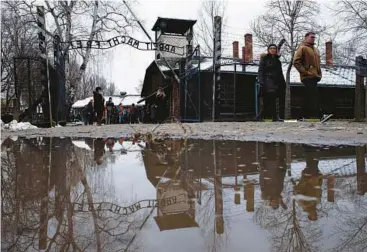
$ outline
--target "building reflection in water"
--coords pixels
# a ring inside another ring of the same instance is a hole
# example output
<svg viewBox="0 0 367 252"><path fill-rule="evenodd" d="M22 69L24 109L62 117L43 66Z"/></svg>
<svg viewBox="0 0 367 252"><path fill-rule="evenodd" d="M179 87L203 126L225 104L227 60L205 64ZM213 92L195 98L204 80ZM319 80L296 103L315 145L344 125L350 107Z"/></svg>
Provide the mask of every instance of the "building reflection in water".
<svg viewBox="0 0 367 252"><path fill-rule="evenodd" d="M155 187L156 200L172 199L173 204L156 204L153 218L160 231L172 231L183 228L212 229L216 235L214 239L224 237L230 241L232 210L238 206L243 214L247 212L254 216L255 222L272 233L272 242L277 251L320 251L316 245L319 241L321 229L317 221L329 214L352 216L350 212L340 212L338 201L347 197L356 202L356 194L363 197L367 192L366 147L327 148L277 143L261 143L228 141L176 140L172 141L153 141L148 143L149 148L138 150L141 154L146 173L146 178ZM10 251L25 251L28 245L40 249L52 248L58 250L95 248L99 250L123 248L131 240L143 220L130 216L123 216L91 207L85 212L76 212L74 203L97 203L102 200L98 198L96 191L114 191L99 189L109 184L92 180L89 173L102 175L108 165L114 162L116 155L125 155L129 151L124 146L124 139L86 139L80 140L45 138L33 139L5 140L2 145L2 205L2 226L3 236L2 245ZM357 223L353 227L349 218L339 218L349 223L351 229L339 231L347 238L354 231L359 233L348 240L344 239L338 248L346 249L353 245L357 249L361 248L360 244L367 236L367 218L362 210ZM114 195L106 196L114 205ZM138 202L139 207L136 212L145 205ZM50 225L53 229L50 236Z"/></svg>

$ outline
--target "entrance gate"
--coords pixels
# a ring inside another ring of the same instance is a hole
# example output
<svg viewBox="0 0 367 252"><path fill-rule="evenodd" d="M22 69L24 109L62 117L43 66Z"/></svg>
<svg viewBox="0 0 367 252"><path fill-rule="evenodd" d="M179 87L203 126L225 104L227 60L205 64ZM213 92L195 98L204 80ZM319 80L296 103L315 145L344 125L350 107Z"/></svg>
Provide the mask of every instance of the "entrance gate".
<svg viewBox="0 0 367 252"><path fill-rule="evenodd" d="M68 57L68 52L64 52L63 48L68 47L68 50L79 49L107 49L122 44L129 45L139 50L165 52L182 56L184 55L184 47L161 43L154 42L141 24L139 24L151 42L141 42L129 36L118 36L105 41L89 40L61 41L59 36L55 35L53 39L54 59L54 64L53 68L49 66L47 54L46 38L45 15L43 6L37 6L37 17L38 33L41 67L40 82L42 92L31 101L33 94L29 88L29 102L27 112L32 119L32 114L40 107L43 108L38 112L42 113L43 123L52 126L56 124L66 124L67 118L74 100L74 91L71 87L69 94L66 94L66 77L65 62ZM161 58L168 66L175 80L181 84L182 105L183 107L181 117L184 121L200 121L200 50L198 46L184 59L186 62L186 66L179 78L173 68L168 63L166 57ZM125 1L123 1L134 17L135 16ZM17 100L19 104L21 99L16 91ZM81 70L85 70L85 65L82 64ZM191 64L197 62L194 66Z"/></svg>

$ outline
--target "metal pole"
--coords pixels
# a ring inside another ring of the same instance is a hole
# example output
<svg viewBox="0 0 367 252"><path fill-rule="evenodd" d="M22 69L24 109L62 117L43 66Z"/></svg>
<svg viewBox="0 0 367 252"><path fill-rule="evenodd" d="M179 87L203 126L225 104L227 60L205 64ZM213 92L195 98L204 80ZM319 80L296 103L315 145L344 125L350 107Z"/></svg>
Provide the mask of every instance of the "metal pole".
<svg viewBox="0 0 367 252"><path fill-rule="evenodd" d="M216 98L215 94L216 92L215 77L215 66L214 68L215 62L215 52L214 48L215 44L215 36L213 39L213 75L212 92L213 92L212 95L212 120L214 123L215 119L215 96Z"/></svg>
<svg viewBox="0 0 367 252"><path fill-rule="evenodd" d="M258 115L258 84L256 80L255 82L255 113L257 117Z"/></svg>
<svg viewBox="0 0 367 252"><path fill-rule="evenodd" d="M198 45L197 51L199 55L198 70L198 76L199 92L198 90L199 94L198 96L199 102L198 106L199 108L198 107L199 114L199 122L201 122L201 84L200 80L201 82L200 76L201 72L200 67L200 60L201 62L200 55L200 46Z"/></svg>
<svg viewBox="0 0 367 252"><path fill-rule="evenodd" d="M52 127L52 118L51 101L50 88L49 67L48 59L47 46L47 41L45 37L46 33L45 31L46 29L46 22L45 18L44 7L42 6L37 6L37 21L38 29L39 47L41 52L40 55L41 58L45 59L46 63L46 71L47 85L48 93L49 113L50 127Z"/></svg>
<svg viewBox="0 0 367 252"><path fill-rule="evenodd" d="M30 59L28 57L27 61L28 75L28 97L29 103L28 108L29 120L31 124L32 120L32 111L31 109L32 103L31 80L31 73L30 69L31 65L30 63Z"/></svg>
<svg viewBox="0 0 367 252"><path fill-rule="evenodd" d="M236 120L236 81L237 73L236 68L237 64L235 61L234 66L234 117Z"/></svg>
<svg viewBox="0 0 367 252"><path fill-rule="evenodd" d="M52 108L51 104L52 100L51 102L50 88L50 84L49 71L49 67L48 58L46 58L47 75L48 89L48 93L49 107L49 111L50 123L50 127L52 127ZM46 48L46 52L47 54L47 50Z"/></svg>

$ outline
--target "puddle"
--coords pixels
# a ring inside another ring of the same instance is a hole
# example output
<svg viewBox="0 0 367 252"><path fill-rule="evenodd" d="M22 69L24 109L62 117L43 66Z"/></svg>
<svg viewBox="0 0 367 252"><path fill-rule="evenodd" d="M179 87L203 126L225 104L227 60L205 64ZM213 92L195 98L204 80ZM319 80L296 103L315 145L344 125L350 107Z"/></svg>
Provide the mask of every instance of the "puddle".
<svg viewBox="0 0 367 252"><path fill-rule="evenodd" d="M367 242L367 189L366 146L356 147L316 147L278 143L194 140L190 141L178 140L159 141L147 143L135 140L121 139L20 138L4 140L1 147L2 231L1 243L2 251L128 251L180 252L193 251L330 251L365 251Z"/></svg>

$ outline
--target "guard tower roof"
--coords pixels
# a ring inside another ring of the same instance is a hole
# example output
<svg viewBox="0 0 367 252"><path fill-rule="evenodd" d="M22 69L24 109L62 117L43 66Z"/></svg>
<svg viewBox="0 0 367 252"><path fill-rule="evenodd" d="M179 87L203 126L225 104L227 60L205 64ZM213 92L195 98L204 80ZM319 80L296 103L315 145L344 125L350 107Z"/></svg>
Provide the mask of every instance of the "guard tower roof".
<svg viewBox="0 0 367 252"><path fill-rule="evenodd" d="M152 29L152 31L157 31L161 30L160 25L161 27L162 22L164 22L166 27L164 28L164 32L167 33L184 34L198 21L196 20L177 19L171 18L166 18L158 17L158 18Z"/></svg>

